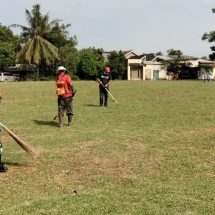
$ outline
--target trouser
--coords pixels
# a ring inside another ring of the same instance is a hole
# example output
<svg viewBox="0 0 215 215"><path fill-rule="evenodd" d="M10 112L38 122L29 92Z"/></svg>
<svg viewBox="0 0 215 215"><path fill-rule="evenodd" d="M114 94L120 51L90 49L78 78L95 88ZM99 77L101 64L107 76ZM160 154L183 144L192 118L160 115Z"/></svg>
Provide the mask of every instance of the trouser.
<svg viewBox="0 0 215 215"><path fill-rule="evenodd" d="M1 159L3 150L1 140L1 135L0 138L0 166L2 163ZM1 133L1 129L0 131Z"/></svg>
<svg viewBox="0 0 215 215"><path fill-rule="evenodd" d="M67 117L68 115L68 123L70 123L72 119L73 113L73 108L72 101L73 101L72 97L62 98L64 97L58 97L58 112L59 120L59 124L62 124L62 118L64 114L65 110L66 112Z"/></svg>
<svg viewBox="0 0 215 215"><path fill-rule="evenodd" d="M102 105L107 106L108 104L108 93L104 87L100 85L99 87L100 99L100 106L104 106ZM109 89L108 86L107 89Z"/></svg>

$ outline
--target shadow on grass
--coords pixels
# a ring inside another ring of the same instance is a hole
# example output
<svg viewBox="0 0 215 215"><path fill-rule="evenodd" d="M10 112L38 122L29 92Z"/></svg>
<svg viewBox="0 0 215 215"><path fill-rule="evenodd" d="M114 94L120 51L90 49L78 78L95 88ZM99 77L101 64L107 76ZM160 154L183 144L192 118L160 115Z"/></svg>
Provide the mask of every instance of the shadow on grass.
<svg viewBox="0 0 215 215"><path fill-rule="evenodd" d="M36 119L32 120L35 124L45 126L52 126L56 127L58 123L54 121L50 121L40 120L34 120Z"/></svg>
<svg viewBox="0 0 215 215"><path fill-rule="evenodd" d="M7 162L2 162L3 165L13 166L18 167L23 167L27 165L25 164L23 164L15 162L5 161Z"/></svg>
<svg viewBox="0 0 215 215"><path fill-rule="evenodd" d="M82 106L95 107L100 107L100 105L96 104L85 104Z"/></svg>

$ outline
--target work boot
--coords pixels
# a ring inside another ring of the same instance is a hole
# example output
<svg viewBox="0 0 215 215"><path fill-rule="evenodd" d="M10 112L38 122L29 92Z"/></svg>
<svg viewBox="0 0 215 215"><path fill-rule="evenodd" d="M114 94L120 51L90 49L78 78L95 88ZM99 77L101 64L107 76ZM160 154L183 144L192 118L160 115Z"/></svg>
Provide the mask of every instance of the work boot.
<svg viewBox="0 0 215 215"><path fill-rule="evenodd" d="M68 126L71 125L72 121L72 114L69 114L68 117Z"/></svg>
<svg viewBox="0 0 215 215"><path fill-rule="evenodd" d="M58 120L59 118L58 127L62 127L63 124L62 121L63 118L61 114L58 114Z"/></svg>

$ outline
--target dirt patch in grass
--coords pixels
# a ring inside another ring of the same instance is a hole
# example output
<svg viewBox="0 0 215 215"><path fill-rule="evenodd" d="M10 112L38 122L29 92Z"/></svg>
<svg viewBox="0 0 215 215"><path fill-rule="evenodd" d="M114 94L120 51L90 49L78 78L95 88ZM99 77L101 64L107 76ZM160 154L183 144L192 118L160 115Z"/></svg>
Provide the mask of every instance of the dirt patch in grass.
<svg viewBox="0 0 215 215"><path fill-rule="evenodd" d="M143 155L141 151L141 143L135 142L123 141L123 144L128 147L124 154L120 152L112 155L113 151L107 152L105 150L108 143L104 141L84 141L82 142L71 143L71 147L63 147L47 149L39 148L40 156L35 160L27 162L20 168L25 169L25 174L32 178L31 175L35 175L40 184L45 183L44 176L47 183L50 181L60 187L65 187L66 190L70 191L74 189L73 186L92 186L104 176L104 181L116 178L115 184L127 184L137 180L138 177L135 172L135 168L139 168L142 164L149 166L149 161L146 155ZM16 167L12 166L9 174L19 174L20 169ZM72 188L68 188L68 185L71 185ZM38 171L40 175L36 175ZM47 173L49 176L47 179Z"/></svg>
<svg viewBox="0 0 215 215"><path fill-rule="evenodd" d="M104 146L104 149L106 144L108 144L107 142L99 141L83 141L85 142L81 142L73 143L74 144L72 145L76 147L70 148L64 147L52 149L43 149L45 150L40 149L41 153L57 154L64 158L68 161L68 163L71 161L70 165L68 165L72 170L78 173L83 172L86 170L88 171L95 170L95 169L101 171L109 172L113 172L124 171L125 165L127 161L127 157L124 156L119 154L117 154L119 155L114 157L104 151L96 151L98 150L98 146ZM62 163L64 163L63 159L62 161L61 159Z"/></svg>
<svg viewBox="0 0 215 215"><path fill-rule="evenodd" d="M204 129L203 127L203 129L195 131L188 131L184 132L184 135L187 137L191 137L191 138L195 136L196 137L200 136L201 137L209 136L210 135L214 135L215 131L215 128L206 128Z"/></svg>

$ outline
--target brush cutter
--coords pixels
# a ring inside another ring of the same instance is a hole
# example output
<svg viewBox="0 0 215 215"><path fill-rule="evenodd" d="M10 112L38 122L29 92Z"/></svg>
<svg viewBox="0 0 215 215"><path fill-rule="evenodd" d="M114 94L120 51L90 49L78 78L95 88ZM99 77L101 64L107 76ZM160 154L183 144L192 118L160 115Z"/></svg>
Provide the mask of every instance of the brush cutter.
<svg viewBox="0 0 215 215"><path fill-rule="evenodd" d="M32 146L29 145L22 140L16 135L8 128L4 125L1 122L0 124L0 128L3 128L15 141L18 145L33 157L35 157L37 154L34 150Z"/></svg>
<svg viewBox="0 0 215 215"><path fill-rule="evenodd" d="M118 104L118 103L111 93L110 92L102 83L98 78L97 80L101 85L107 92L111 97L116 104Z"/></svg>

